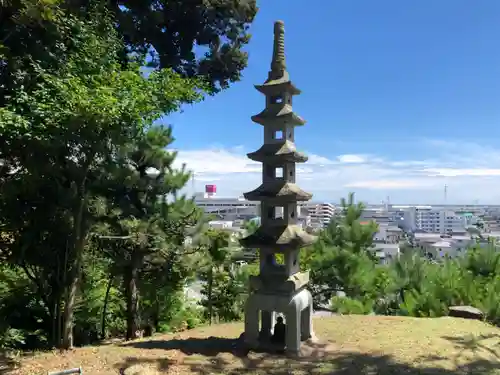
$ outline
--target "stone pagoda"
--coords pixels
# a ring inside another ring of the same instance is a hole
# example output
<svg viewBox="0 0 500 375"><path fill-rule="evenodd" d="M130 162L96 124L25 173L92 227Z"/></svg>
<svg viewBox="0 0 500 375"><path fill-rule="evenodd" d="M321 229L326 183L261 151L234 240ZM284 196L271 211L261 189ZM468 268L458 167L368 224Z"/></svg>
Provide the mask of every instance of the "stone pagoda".
<svg viewBox="0 0 500 375"><path fill-rule="evenodd" d="M294 127L304 125L306 121L292 111L292 97L301 93L291 82L285 63L284 38L284 24L280 20L274 24L274 45L271 69L264 84L255 86L266 98L266 107L262 112L252 117L252 121L263 126L264 134L264 144L260 149L247 155L253 161L261 162L263 166L262 183L258 188L243 195L249 201L261 201L261 225L255 233L241 240L243 247L258 249L260 258L260 275L250 278L250 295L245 306L245 328L244 337L245 343L250 349L283 350L292 354L299 354L301 342L313 338L312 321L312 296L306 288L309 281L309 272L300 272L299 255L300 248L312 244L316 238L303 230L297 223L297 201L308 201L313 195L304 191L296 185L296 163L305 163L308 157L297 151L294 142ZM281 314L279 320L279 333L275 320L277 312Z"/></svg>

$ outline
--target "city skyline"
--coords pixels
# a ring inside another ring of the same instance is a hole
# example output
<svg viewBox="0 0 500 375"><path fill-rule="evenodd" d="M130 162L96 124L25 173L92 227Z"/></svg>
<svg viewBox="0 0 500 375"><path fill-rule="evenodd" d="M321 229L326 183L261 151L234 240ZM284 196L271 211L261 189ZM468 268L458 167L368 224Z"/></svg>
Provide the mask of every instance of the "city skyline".
<svg viewBox="0 0 500 375"><path fill-rule="evenodd" d="M386 0L375 3L365 0L359 4L310 0L308 6L278 0L263 4L251 30L253 37L247 49L250 57L243 79L227 90L165 120L173 125L179 165L183 163L196 172L197 191L206 183L216 183L222 195L234 196L253 189L260 179L260 167L247 159L245 154L256 150L262 143L261 127L251 122L250 117L261 110L265 98L254 90L253 85L262 83L267 75L272 49L272 30L275 19L284 19L286 28L287 64L292 79L304 92L294 100L294 110L308 121L307 126L297 131L297 147L311 156L309 162L300 166L297 175L299 185L314 194L313 200L335 201L353 191L359 200L378 203L390 195L391 201L421 204L444 203L444 186L448 185L447 202L466 203L500 204L500 128L496 125L500 119L500 54L495 38L500 28L494 17L500 10L500 3L486 0L480 8L464 0L423 1L416 4ZM185 191L192 193L191 183Z"/></svg>

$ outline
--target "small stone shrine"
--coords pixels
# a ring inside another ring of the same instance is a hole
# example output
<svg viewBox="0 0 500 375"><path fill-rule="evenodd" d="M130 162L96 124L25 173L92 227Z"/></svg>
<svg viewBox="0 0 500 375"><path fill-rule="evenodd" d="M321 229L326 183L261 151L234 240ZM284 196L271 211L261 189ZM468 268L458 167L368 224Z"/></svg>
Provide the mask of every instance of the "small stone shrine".
<svg viewBox="0 0 500 375"><path fill-rule="evenodd" d="M264 145L258 150L247 155L252 160L263 163L262 184L256 189L243 195L249 201L261 201L261 225L255 233L241 240L243 247L258 249L260 257L260 275L250 278L250 295L246 303L244 342L249 349L270 350L283 350L290 354L299 354L302 342L313 338L312 321L312 296L306 288L309 281L309 271L301 272L299 265L299 248L312 244L316 238L303 230L297 223L297 202L310 200L313 195L300 189L296 184L296 163L305 163L308 157L297 151L294 142L294 131L296 126L304 125L306 121L292 111L292 97L301 93L291 82L285 63L284 38L284 23L279 21L274 24L274 45L271 69L264 84L255 86L266 98L266 107L262 112L252 117L252 121L263 126L264 134ZM283 264L279 264L278 259L284 259ZM275 317L280 312L283 316Z"/></svg>

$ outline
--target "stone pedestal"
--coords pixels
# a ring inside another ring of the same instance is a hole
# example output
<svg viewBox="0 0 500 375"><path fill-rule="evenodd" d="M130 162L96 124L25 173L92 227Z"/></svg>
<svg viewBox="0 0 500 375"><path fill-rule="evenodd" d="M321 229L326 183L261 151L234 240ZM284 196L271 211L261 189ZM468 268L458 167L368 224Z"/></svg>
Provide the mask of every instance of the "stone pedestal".
<svg viewBox="0 0 500 375"><path fill-rule="evenodd" d="M252 349L275 350L284 350L288 353L293 354L299 354L301 342L313 338L312 318L313 308L311 293L307 289L303 289L291 295L277 295L261 293L257 292L250 295L246 303L245 310L245 334L244 339L247 346ZM285 316L286 332L285 341L284 345L277 345L271 342L272 328L275 322L272 318L277 313L281 313Z"/></svg>

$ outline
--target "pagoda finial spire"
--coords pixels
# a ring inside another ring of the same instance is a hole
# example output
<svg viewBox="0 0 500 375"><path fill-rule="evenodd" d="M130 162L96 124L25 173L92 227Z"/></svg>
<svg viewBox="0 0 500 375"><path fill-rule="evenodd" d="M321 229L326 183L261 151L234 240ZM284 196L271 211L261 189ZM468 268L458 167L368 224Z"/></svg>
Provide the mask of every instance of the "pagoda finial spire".
<svg viewBox="0 0 500 375"><path fill-rule="evenodd" d="M282 75L286 69L285 54L285 43L284 36L285 30L283 21L276 21L274 25L274 35L273 54L271 66L271 74L276 77L278 77Z"/></svg>

